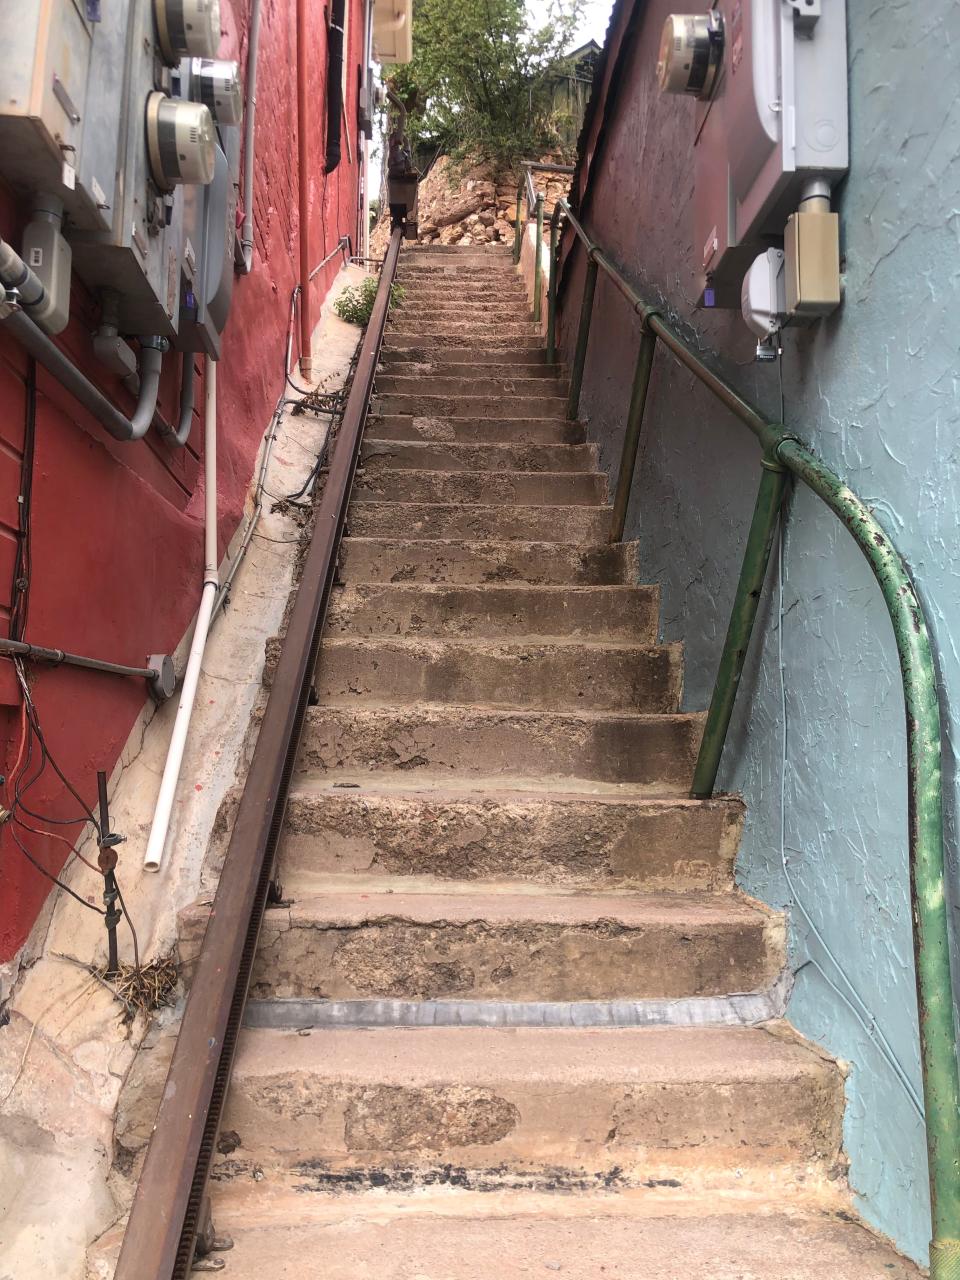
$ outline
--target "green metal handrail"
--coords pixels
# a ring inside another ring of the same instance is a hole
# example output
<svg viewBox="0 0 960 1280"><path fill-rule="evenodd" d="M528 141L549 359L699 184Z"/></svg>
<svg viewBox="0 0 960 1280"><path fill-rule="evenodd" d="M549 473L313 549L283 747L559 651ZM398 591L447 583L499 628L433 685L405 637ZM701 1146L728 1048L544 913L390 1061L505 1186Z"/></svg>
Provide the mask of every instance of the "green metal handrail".
<svg viewBox="0 0 960 1280"><path fill-rule="evenodd" d="M558 201L550 221L547 359L555 361L559 227L562 216L586 249L587 263L571 378L568 417L577 418L598 273L602 270L641 318L641 336L613 510L611 542L622 538L657 340L755 434L762 449L759 487L730 619L694 775L693 797L711 797L762 592L789 473L807 485L843 522L864 555L878 583L892 623L900 664L906 712L908 764L909 861L932 1225L930 1280L960 1280L960 1097L944 874L940 709L936 670L923 607L902 557L870 510L830 468L780 423L770 421L703 360L635 289L586 232L565 200Z"/></svg>

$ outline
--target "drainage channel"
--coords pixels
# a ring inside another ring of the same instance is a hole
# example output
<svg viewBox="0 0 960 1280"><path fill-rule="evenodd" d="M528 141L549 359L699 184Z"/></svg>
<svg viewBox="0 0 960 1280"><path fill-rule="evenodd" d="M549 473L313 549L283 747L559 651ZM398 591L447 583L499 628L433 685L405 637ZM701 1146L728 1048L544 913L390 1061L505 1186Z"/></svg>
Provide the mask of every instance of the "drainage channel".
<svg viewBox="0 0 960 1280"><path fill-rule="evenodd" d="M279 893L274 864L289 787L309 698L377 364L400 250L401 232L395 229L381 271L375 303L361 345L337 443L319 505L299 587L243 793L154 1128L115 1270L115 1280L186 1280L197 1254L210 1244L207 1186L265 908Z"/></svg>

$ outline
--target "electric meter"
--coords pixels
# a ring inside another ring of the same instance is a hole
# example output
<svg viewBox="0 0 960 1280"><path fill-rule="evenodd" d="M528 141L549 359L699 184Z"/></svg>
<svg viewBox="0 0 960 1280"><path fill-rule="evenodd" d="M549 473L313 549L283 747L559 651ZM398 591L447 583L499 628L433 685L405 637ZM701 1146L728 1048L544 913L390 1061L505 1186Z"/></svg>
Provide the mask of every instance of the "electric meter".
<svg viewBox="0 0 960 1280"><path fill-rule="evenodd" d="M215 120L222 125L236 125L241 121L243 108L243 96L238 65L235 61L195 59L192 70L198 87L197 95L200 101L208 107Z"/></svg>
<svg viewBox="0 0 960 1280"><path fill-rule="evenodd" d="M221 39L220 0L154 0L154 8L159 44L168 65L175 66L181 57L190 56L215 59Z"/></svg>
<svg viewBox="0 0 960 1280"><path fill-rule="evenodd" d="M723 22L719 12L715 10L702 15L672 14L666 18L662 32L657 68L657 77L661 92L692 95L700 99L709 98L715 84L723 53Z"/></svg>
<svg viewBox="0 0 960 1280"><path fill-rule="evenodd" d="M149 158L152 176L159 187L167 191L180 184L208 185L213 178L215 162L215 131L210 109L204 104L170 97L161 92L152 92L147 100L146 129Z"/></svg>

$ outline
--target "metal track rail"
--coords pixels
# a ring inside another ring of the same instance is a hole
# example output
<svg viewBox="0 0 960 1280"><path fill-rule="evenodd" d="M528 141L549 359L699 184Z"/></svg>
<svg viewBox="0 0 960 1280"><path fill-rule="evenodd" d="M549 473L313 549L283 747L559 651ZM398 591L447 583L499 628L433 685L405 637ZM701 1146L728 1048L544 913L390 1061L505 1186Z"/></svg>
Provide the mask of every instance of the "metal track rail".
<svg viewBox="0 0 960 1280"><path fill-rule="evenodd" d="M400 249L401 232L395 230L384 262L372 315L362 341L358 361L289 624L231 838L148 1151L134 1199L114 1280L183 1280L191 1270L222 1110L229 1082L263 916L275 874L275 857L333 580Z"/></svg>

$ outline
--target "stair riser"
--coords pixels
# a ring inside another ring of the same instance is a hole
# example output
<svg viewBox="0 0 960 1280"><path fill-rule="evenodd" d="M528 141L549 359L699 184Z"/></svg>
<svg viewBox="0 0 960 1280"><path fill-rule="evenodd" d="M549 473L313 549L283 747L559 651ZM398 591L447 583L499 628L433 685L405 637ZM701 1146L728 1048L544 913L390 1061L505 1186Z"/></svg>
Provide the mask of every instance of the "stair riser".
<svg viewBox="0 0 960 1280"><path fill-rule="evenodd" d="M434 540L419 542L404 540L382 541L348 538L343 541L341 577L344 582L482 584L520 582L549 585L595 585L632 583L637 576L635 544L577 547L553 543L445 543Z"/></svg>
<svg viewBox="0 0 960 1280"><path fill-rule="evenodd" d="M384 365L412 361L443 365L466 363L473 365L515 365L548 367L546 360L546 353L541 344L529 348L499 345L491 347L487 344L469 346L444 344L443 346L420 350L413 346L392 350L386 344L381 352L381 361ZM524 372L524 376L533 376Z"/></svg>
<svg viewBox="0 0 960 1280"><path fill-rule="evenodd" d="M419 392L410 395L398 394L379 394L374 397L372 412L379 415L401 415L443 417L482 417L489 415L498 418L564 418L567 407L566 398L544 394L523 396L488 396L463 394L455 396L441 396Z"/></svg>
<svg viewBox="0 0 960 1280"><path fill-rule="evenodd" d="M574 505L599 506L606 499L606 476L595 473L538 473L516 472L483 473L401 469L391 470L375 468L358 474L354 490L354 503L358 505L366 502L445 503L514 506L518 505L551 506Z"/></svg>
<svg viewBox="0 0 960 1280"><path fill-rule="evenodd" d="M482 396L537 398L544 396L566 399L568 387L565 379L531 379L520 377L488 377L480 370L473 377L450 377L431 375L405 377L379 373L376 380L376 394L396 394L463 397Z"/></svg>
<svg viewBox="0 0 960 1280"><path fill-rule="evenodd" d="M412 314L422 311L430 311L436 314L450 314L456 317L462 316L466 309L463 297L448 297L424 298L419 293L405 291L404 301L392 307L390 313L391 317ZM471 315L476 316L491 314L505 318L513 314L514 318L527 320L531 317L529 305L521 306L518 300L481 296L470 301L469 310ZM518 293L517 298L523 298L523 293Z"/></svg>
<svg viewBox="0 0 960 1280"><path fill-rule="evenodd" d="M353 503L348 516L348 535L356 537L438 539L465 539L473 541L508 541L512 540L598 544L604 542L609 532L610 513L604 508L585 506L542 507L476 506L361 501Z"/></svg>
<svg viewBox="0 0 960 1280"><path fill-rule="evenodd" d="M327 617L326 635L433 637L476 639L524 637L575 637L627 641L650 645L656 644L659 598L655 587L582 590L491 585L474 587L446 588L400 585L342 587L333 594Z"/></svg>
<svg viewBox="0 0 960 1280"><path fill-rule="evenodd" d="M385 335L385 341L401 338L414 340L418 334L434 336L446 336L459 342L478 342L495 341L518 337L532 339L539 347L542 343L539 327L531 322L519 320L502 321L498 320L475 320L459 321L434 314L419 319L398 317L387 324Z"/></svg>
<svg viewBox="0 0 960 1280"><path fill-rule="evenodd" d="M395 358L406 359L412 358L405 353L413 350L434 352L445 349L461 353L464 349L464 342L470 340L458 331L448 333L435 327L428 332L422 333L398 330L388 330L384 340L384 353L404 353ZM499 363L501 351L516 350L536 352L541 360L545 358L541 337L532 334L519 336L506 336L502 334L483 333L475 336L476 345L496 354ZM391 355L387 354L383 357L389 359Z"/></svg>
<svg viewBox="0 0 960 1280"><path fill-rule="evenodd" d="M591 445L495 445L407 443L386 443L373 438L375 427L371 423L370 434L365 438L361 452L361 464L368 476L383 470L405 469L456 472L598 472L598 449Z"/></svg>
<svg viewBox="0 0 960 1280"><path fill-rule="evenodd" d="M443 714L426 708L379 709L319 707L309 710L299 761L300 770L333 769L362 773L382 771L413 779L419 774L439 773L457 777L576 778L604 782L637 784L649 796L675 796L689 789L701 733L702 716L586 718L505 711L484 716L467 707Z"/></svg>
<svg viewBox="0 0 960 1280"><path fill-rule="evenodd" d="M582 425L563 419L460 418L455 416L440 418L414 414L380 414L369 419L366 434L367 439L388 440L420 440L460 442L475 444L512 443L521 438L527 446L539 443L556 444L581 444L585 438Z"/></svg>
<svg viewBox="0 0 960 1280"><path fill-rule="evenodd" d="M501 282L516 282L518 278L516 270L510 262L494 264L459 262L451 265L427 264L402 264L397 271L397 280L402 284L408 281L437 281L448 282L452 286L461 281L468 282L475 282L492 286Z"/></svg>
<svg viewBox="0 0 960 1280"><path fill-rule="evenodd" d="M291 798L281 849L281 867L285 880L327 873L374 872L399 876L428 876L454 880L515 880L588 889L631 888L652 892L715 891L732 888L732 872L742 824L742 806L732 801L631 804L584 799L540 800L508 795L474 800L445 798L442 792L425 792L422 797L390 796L367 791L346 790Z"/></svg>
<svg viewBox="0 0 960 1280"><path fill-rule="evenodd" d="M233 1081L222 1128L240 1134L243 1159L252 1165L297 1167L305 1175L313 1169L403 1168L424 1173L451 1165L456 1169L579 1175L643 1180L663 1162L678 1170L734 1168L746 1164L780 1165L833 1157L839 1148L842 1097L839 1077L827 1065L783 1080L722 1084L672 1081L650 1085L610 1082L498 1080L494 1074L487 1085L463 1085L455 1078L428 1085L354 1084L319 1073L257 1075L241 1063ZM323 1055L323 1032L316 1033L318 1055Z"/></svg>
<svg viewBox="0 0 960 1280"><path fill-rule="evenodd" d="M403 645L374 637L363 639L330 639L324 643L315 677L316 692L324 705L347 707L428 703L554 710L638 711L653 714L668 714L678 709L681 681L681 650L677 647L610 649L575 644L527 646L513 652L466 642Z"/></svg>
<svg viewBox="0 0 960 1280"><path fill-rule="evenodd" d="M782 965L782 953L761 924L696 929L681 925L632 929L618 922L602 921L580 926L519 922L515 924L420 922L388 917L355 923L306 919L294 908L266 912L252 978L251 998L410 999L483 999L563 1001L711 996L769 986Z"/></svg>
<svg viewBox="0 0 960 1280"><path fill-rule="evenodd" d="M399 360L380 366L380 374L387 376L418 377L422 375L473 378L477 377L539 379L565 379L565 367L558 363L527 363L518 368L516 364L501 363L492 365L488 362L443 362L435 360L411 361Z"/></svg>

